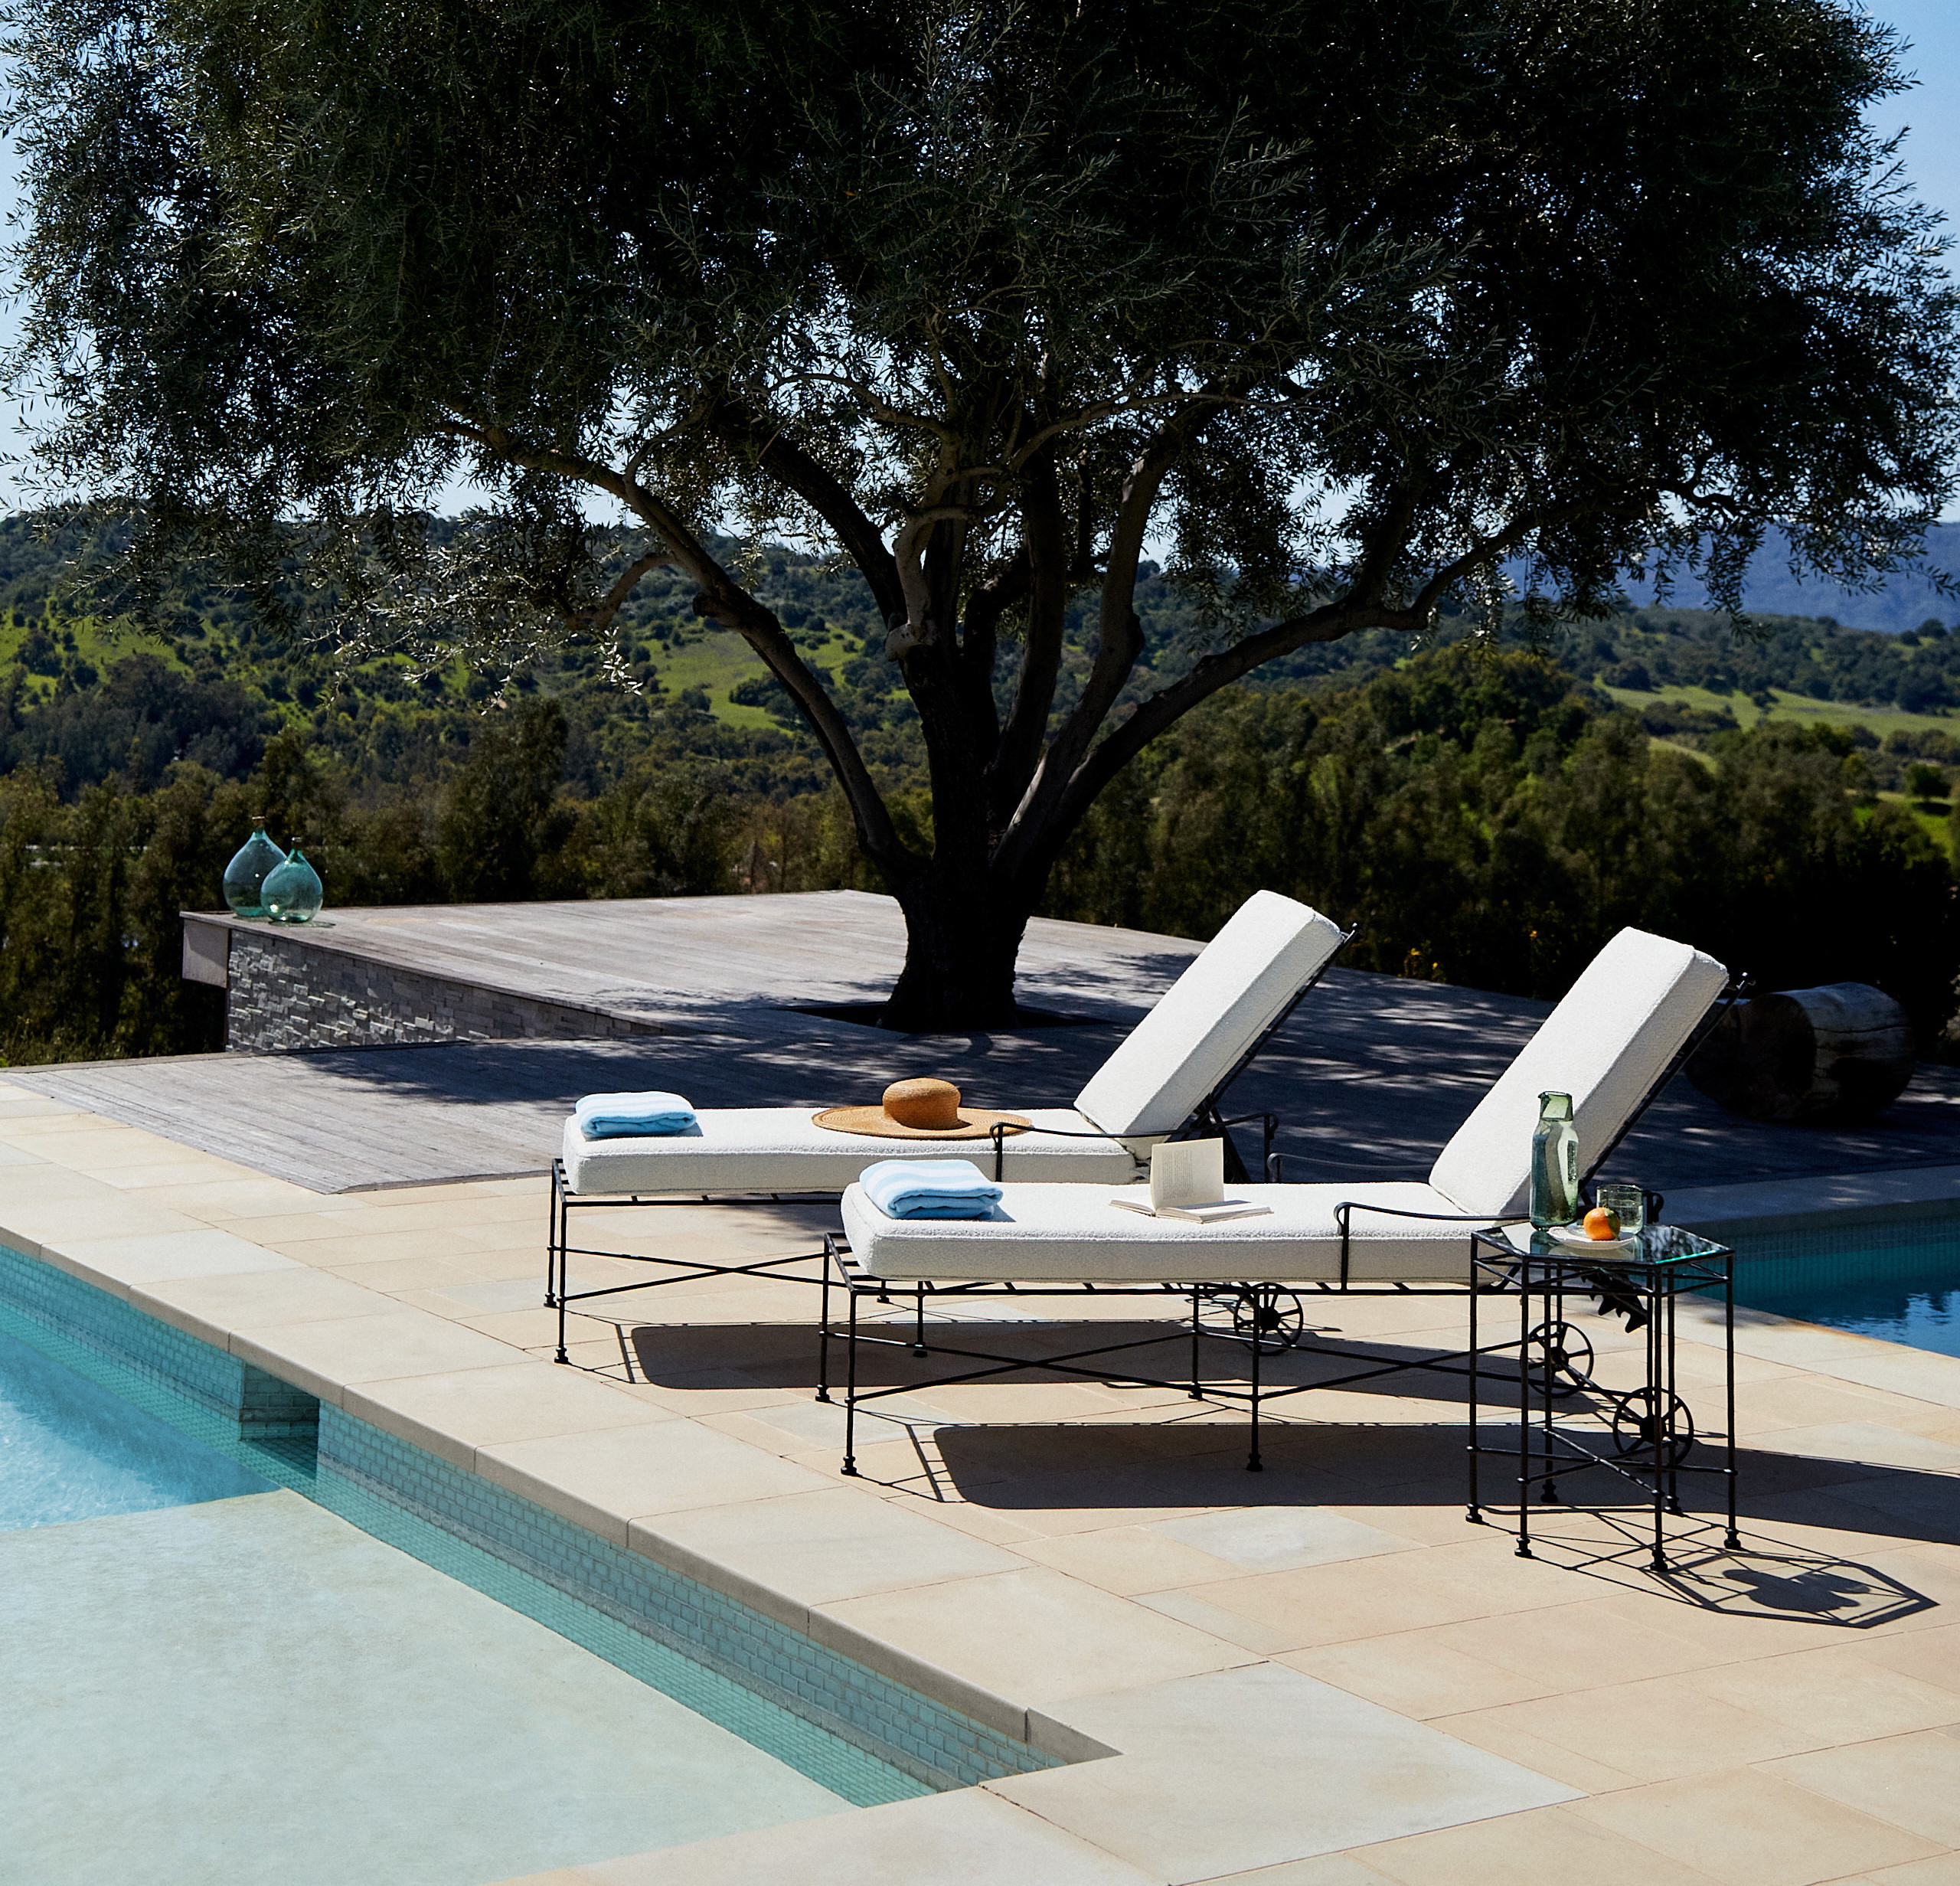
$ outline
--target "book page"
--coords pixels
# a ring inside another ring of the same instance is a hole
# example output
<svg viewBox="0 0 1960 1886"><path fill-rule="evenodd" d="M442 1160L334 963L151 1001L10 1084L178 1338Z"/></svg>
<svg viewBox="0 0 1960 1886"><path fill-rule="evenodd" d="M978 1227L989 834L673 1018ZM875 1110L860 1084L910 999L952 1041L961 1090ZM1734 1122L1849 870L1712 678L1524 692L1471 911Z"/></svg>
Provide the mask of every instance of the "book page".
<svg viewBox="0 0 1960 1886"><path fill-rule="evenodd" d="M1161 1142L1152 1149L1150 1166L1150 1194L1152 1207L1161 1213L1166 1207L1186 1207L1220 1203L1223 1201L1223 1142L1217 1139Z"/></svg>

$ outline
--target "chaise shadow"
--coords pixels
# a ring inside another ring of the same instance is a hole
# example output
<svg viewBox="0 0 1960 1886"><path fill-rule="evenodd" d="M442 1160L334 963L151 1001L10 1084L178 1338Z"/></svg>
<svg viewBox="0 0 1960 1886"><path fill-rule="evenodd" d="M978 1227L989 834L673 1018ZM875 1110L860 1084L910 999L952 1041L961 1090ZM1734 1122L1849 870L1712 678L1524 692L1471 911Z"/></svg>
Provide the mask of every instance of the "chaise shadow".
<svg viewBox="0 0 1960 1886"><path fill-rule="evenodd" d="M1227 1398L1155 1403L1155 1419L1125 1420L1120 1401L1076 1422L989 1419L974 1405L987 1384L963 1390L957 1410L934 1407L933 1388L994 1364L946 1355L945 1344L1027 1359L988 1378L999 1384L1057 1383L1042 1360L1093 1342L1142 1342L1122 1365L1174 1380L1191 1353L1188 1331L1164 1323L1059 1324L931 1324L932 1355L912 1353L910 1322L895 1299L887 1345L859 1348L857 1386L878 1397L861 1403L861 1446L897 1434L930 1441L949 1486L963 1500L1004 1511L1259 1505L1462 1505L1467 1495L1467 1378L1421 1365L1439 1360L1434 1351L1404 1345L1330 1342L1262 1361L1263 1381L1274 1388L1349 1374L1364 1357L1411 1366L1341 1389L1380 1404L1380 1419L1352 1419L1351 1399L1334 1416L1317 1414L1312 1391L1268 1403L1262 1415L1263 1473L1246 1474L1246 1407ZM1871 1460L1792 1454L1748 1441L1737 1448L1739 1508L1743 1519L1813 1527L1896 1541L1960 1544L1960 1476ZM814 1332L798 1325L640 1325L626 1330L626 1354L645 1380L662 1387L817 1388L822 1370ZM1514 1368L1487 1377L1480 1440L1492 1452L1479 1462L1486 1501L1515 1498L1517 1424ZM1200 1345L1207 1383L1243 1390L1246 1378L1241 1345L1209 1340ZM1565 1483L1572 1508L1625 1499L1626 1482L1599 1469ZM1681 1497L1690 1512L1712 1510L1721 1483L1713 1476L1682 1475ZM842 1343L832 1342L828 1369L833 1401L841 1403L847 1362ZM1719 1410L1718 1385L1684 1384L1689 1397ZM1701 1440L1689 1461L1719 1465L1722 1444ZM1436 1420L1437 1402L1462 1407L1465 1419ZM1589 1397L1575 1396L1560 1406L1579 1410Z"/></svg>

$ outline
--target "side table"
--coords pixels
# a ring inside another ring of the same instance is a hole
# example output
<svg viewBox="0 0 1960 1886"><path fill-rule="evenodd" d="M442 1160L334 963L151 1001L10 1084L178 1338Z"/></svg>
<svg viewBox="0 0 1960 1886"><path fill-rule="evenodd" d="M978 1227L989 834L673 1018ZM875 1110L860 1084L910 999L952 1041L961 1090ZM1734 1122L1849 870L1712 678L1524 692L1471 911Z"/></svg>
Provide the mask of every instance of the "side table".
<svg viewBox="0 0 1960 1886"><path fill-rule="evenodd" d="M1479 1231L1472 1236L1468 1516L1473 1523L1511 1508L1485 1502L1479 1463L1490 1457L1514 1463L1517 1554L1531 1557L1531 1506L1557 1502L1603 1512L1627 1508L1570 1499L1561 1483L1570 1476L1603 1469L1627 1484L1652 1512L1651 1567L1664 1573L1667 1518L1683 1514L1680 1486L1684 1476L1717 1476L1726 1489L1726 1548L1739 1549L1735 1431L1733 1253L1728 1247L1683 1228L1658 1224L1596 1252L1522 1224ZM1677 1386L1675 1311L1684 1296L1719 1289L1723 1307L1723 1430L1719 1449L1710 1450ZM1598 1296L1602 1309L1626 1316L1628 1330L1645 1332L1643 1378L1632 1388L1612 1389L1597 1380L1592 1343L1566 1318L1567 1297ZM1519 1316L1517 1380L1479 1365L1479 1303L1492 1295L1517 1297ZM1507 1387L1516 1391L1517 1438L1514 1445L1485 1445L1481 1411L1487 1385L1494 1404Z"/></svg>

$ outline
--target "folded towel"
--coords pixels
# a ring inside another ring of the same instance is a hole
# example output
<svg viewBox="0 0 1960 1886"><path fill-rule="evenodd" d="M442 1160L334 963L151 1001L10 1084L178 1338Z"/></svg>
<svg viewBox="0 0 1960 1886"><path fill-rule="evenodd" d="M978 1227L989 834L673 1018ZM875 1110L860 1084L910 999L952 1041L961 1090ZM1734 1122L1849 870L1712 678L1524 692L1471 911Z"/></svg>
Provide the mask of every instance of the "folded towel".
<svg viewBox="0 0 1960 1886"><path fill-rule="evenodd" d="M664 1136L697 1133L697 1116L689 1102L676 1094L661 1091L588 1095L577 1101L573 1112L583 1137L590 1139L620 1137Z"/></svg>
<svg viewBox="0 0 1960 1886"><path fill-rule="evenodd" d="M861 1173L858 1183L864 1195L888 1218L985 1218L1003 1195L1002 1187L988 1180L975 1165L966 1160L946 1159L926 1160L889 1160L874 1164Z"/></svg>

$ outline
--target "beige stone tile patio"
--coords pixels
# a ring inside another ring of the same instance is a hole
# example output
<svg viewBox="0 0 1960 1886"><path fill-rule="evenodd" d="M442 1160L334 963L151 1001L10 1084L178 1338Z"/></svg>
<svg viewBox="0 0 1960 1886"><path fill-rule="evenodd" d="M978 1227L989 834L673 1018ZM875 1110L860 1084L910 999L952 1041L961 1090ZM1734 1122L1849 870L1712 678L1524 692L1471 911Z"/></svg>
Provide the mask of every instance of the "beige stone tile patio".
<svg viewBox="0 0 1960 1886"><path fill-rule="evenodd" d="M1521 1731L1538 1742L1553 1744L1642 1782L1658 1781L1763 1761L1829 1744L1829 1734L1749 1710L1674 1677L1503 1705L1443 1718L1440 1725L1488 1747L1511 1731Z"/></svg>
<svg viewBox="0 0 1960 1886"><path fill-rule="evenodd" d="M297 1266L273 1270L184 1277L131 1287L129 1299L136 1306L220 1348L227 1346L232 1332L260 1325L328 1320L392 1313L397 1307L390 1297L328 1274Z"/></svg>
<svg viewBox="0 0 1960 1886"><path fill-rule="evenodd" d="M1960 1846L1960 1733L1937 1729L1821 1750L1766 1763L1766 1772L1951 1848Z"/></svg>
<svg viewBox="0 0 1960 1886"><path fill-rule="evenodd" d="M1096 1695L1110 1688L1219 1669L1249 1661L1243 1649L1045 1568L1032 1567L823 1605L817 1613L963 1678L988 1691L1040 1706Z"/></svg>
<svg viewBox="0 0 1960 1886"><path fill-rule="evenodd" d="M1439 1630L1416 1631L1285 1653L1279 1662L1419 1720L1493 1708L1547 1694L1553 1687L1541 1678L1489 1661L1453 1646L1449 1639L1453 1626ZM1553 1613L1529 1613L1534 1621Z"/></svg>
<svg viewBox="0 0 1960 1886"><path fill-rule="evenodd" d="M17 1196L10 1182L4 1222L9 1234L34 1239L44 1248L67 1249L113 1239L133 1240L152 1238L172 1233L189 1233L214 1237L223 1235L193 1216L136 1203L107 1188L96 1188L89 1181L90 1189L60 1198Z"/></svg>
<svg viewBox="0 0 1960 1886"><path fill-rule="evenodd" d="M222 1206L217 1188L234 1187L264 1196L294 1201L287 1209L302 1208L319 1195L215 1155L199 1154L194 1156L160 1161L145 1165L105 1170L100 1175L104 1182L124 1191L140 1194L166 1191L198 1195L211 1191L214 1195L202 1202Z"/></svg>
<svg viewBox="0 0 1960 1886"><path fill-rule="evenodd" d="M1135 1601L1163 1616L1189 1625L1263 1658L1274 1656L1289 1648L1291 1634L1210 1604L1194 1590L1172 1590L1138 1595Z"/></svg>
<svg viewBox="0 0 1960 1886"><path fill-rule="evenodd" d="M1757 1445L1767 1451L1799 1453L1809 1457L1870 1465L1896 1466L1947 1474L1960 1473L1960 1446L1905 1430L1896 1423L1860 1419L1776 1430L1758 1437Z"/></svg>
<svg viewBox="0 0 1960 1886"><path fill-rule="evenodd" d="M474 1467L479 1448L537 1437L640 1426L676 1418L670 1410L649 1405L588 1374L522 1358L490 1366L369 1381L348 1389L344 1403L346 1413L469 1469Z"/></svg>
<svg viewBox="0 0 1960 1886"><path fill-rule="evenodd" d="M1960 1886L1960 1852L1950 1853L1872 1872L1863 1877L1873 1886Z"/></svg>
<svg viewBox="0 0 1960 1886"><path fill-rule="evenodd" d="M1446 1396L1334 1390L1289 1403L1267 1437L1270 1472L1243 1474L1242 1416L1167 1391L1024 1380L899 1394L860 1418L863 1480L838 1478L841 1412L812 1401L814 1293L793 1285L710 1280L609 1300L572 1322L577 1370L540 1361L556 1324L541 1308L545 1187L529 1180L319 1198L196 1155L77 1116L9 1115L0 1085L0 1139L30 1162L8 1167L0 1208L47 1209L59 1236L126 1211L123 1267L244 1248L249 1269L112 1283L384 1428L707 1581L1014 1733L1045 1711L1044 1734L1125 1752L991 1787L549 1876L549 1886L714 1886L736 1879L938 1886L1012 1876L1014 1886L1178 1880L1288 1886L1472 1886L1553 1872L1609 1886L1807 1886L1811 1881L1960 1886L1949 1800L1959 1798L1960 1553L1951 1544L1960 1462L1960 1363L1758 1320L1740 1370L1749 1554L1661 1584L1637 1567L1588 1563L1583 1525L1550 1515L1545 1559L1518 1561L1504 1532L1462 1523L1460 1406ZM748 1255L796 1249L828 1214L731 1218L724 1208L678 1207L635 1247ZM1357 1343L1461 1340L1434 1303L1308 1305ZM974 1331L1042 1352L1080 1335L1039 1319ZM1887 1578L1925 1600L1867 1630L1854 1613L1887 1597ZM1609 1376L1631 1365L1621 1332L1588 1318ZM1681 1352L1684 1380L1713 1380L1714 1354L1691 1342ZM644 1273L587 1260L574 1286Z"/></svg>
<svg viewBox="0 0 1960 1886"><path fill-rule="evenodd" d="M1860 1645L1844 1646L1697 1670L1681 1680L1701 1692L1815 1734L1821 1744L1851 1743L1960 1724L1960 1692L1918 1675L1919 1659L1909 1658L1908 1671L1894 1670L1873 1659ZM1914 1646L1926 1642L1926 1633L1913 1634Z"/></svg>
<svg viewBox="0 0 1960 1886"><path fill-rule="evenodd" d="M1132 1525L1057 1536L1034 1535L1024 1549L1026 1557L1120 1596L1162 1591L1231 1575L1236 1568L1228 1562L1166 1536L1159 1525Z"/></svg>
<svg viewBox="0 0 1960 1886"><path fill-rule="evenodd" d="M1711 1886L1712 1876L1557 1806L1468 1824L1361 1849L1351 1857L1402 1886L1517 1886L1521 1880L1571 1881L1587 1886Z"/></svg>
<svg viewBox="0 0 1960 1886"><path fill-rule="evenodd" d="M1159 1886L1158 1876L1131 1866L1029 1812L982 1790L902 1803L568 1870L577 1886ZM545 1886L537 1881L510 1883L510 1886Z"/></svg>
<svg viewBox="0 0 1960 1886"><path fill-rule="evenodd" d="M629 1544L629 1524L634 1519L711 1505L828 1489L831 1484L774 1456L688 1421L666 1421L607 1430L562 1434L487 1446L479 1451L476 1469L490 1479L622 1545Z"/></svg>
<svg viewBox="0 0 1960 1886"><path fill-rule="evenodd" d="M509 1346L437 1318L395 1306L387 1314L262 1326L232 1335L233 1353L338 1406L348 1387L415 1374L508 1365L520 1358Z"/></svg>
<svg viewBox="0 0 1960 1886"><path fill-rule="evenodd" d="M1334 1853L1248 1871L1236 1872L1206 1883L1206 1886L1380 1886L1389 1877L1351 1854Z"/></svg>
<svg viewBox="0 0 1960 1886"><path fill-rule="evenodd" d="M323 1238L345 1237L349 1227L349 1214L335 1208L331 1200L315 1199L312 1208L254 1219L249 1229L253 1239L271 1247L284 1250L291 1247L311 1244Z"/></svg>
<svg viewBox="0 0 1960 1886"><path fill-rule="evenodd" d="M1441 1649L1456 1651L1529 1681L1540 1695L1593 1688L1675 1673L1724 1659L1721 1652L1687 1643L1651 1620L1650 1604L1638 1620L1608 1610L1611 1600L1602 1598L1550 1606L1524 1613L1455 1623L1423 1635Z"/></svg>
<svg viewBox="0 0 1960 1886"><path fill-rule="evenodd" d="M1191 1547L1240 1569L1255 1571L1286 1571L1410 1551L1417 1541L1317 1507L1252 1506L1156 1523L1150 1530L1162 1538Z"/></svg>
<svg viewBox="0 0 1960 1886"><path fill-rule="evenodd" d="M216 1228L193 1225L144 1234L44 1241L42 1254L53 1261L121 1296L133 1286L176 1280L261 1272L279 1272L295 1268L291 1260Z"/></svg>
<svg viewBox="0 0 1960 1886"><path fill-rule="evenodd" d="M1203 1880L1559 1801L1570 1793L1543 1776L1481 1754L1448 1736L1274 1664L1263 1664L1083 1699L1068 1711L1075 1726L1123 1752L1122 1757L988 1783L989 1791L1018 1801L1145 1869L1180 1882ZM1191 1799L1205 1803L1201 1816L1181 1810Z"/></svg>
<svg viewBox="0 0 1960 1886"><path fill-rule="evenodd" d="M1021 1569L1025 1561L1018 1554L934 1523L929 1517L847 1486L824 1490L675 1512L637 1522L632 1530L634 1548L688 1574L717 1584L726 1571L792 1600L801 1609L851 1598Z"/></svg>
<svg viewBox="0 0 1960 1886"><path fill-rule="evenodd" d="M1205 1600L1266 1626L1286 1636L1290 1650L1530 1609L1567 1595L1570 1585L1553 1568L1501 1558L1488 1567L1444 1561L1452 1548L1432 1548L1210 1583L1197 1591ZM1536 1574L1528 1592L1514 1568L1521 1564Z"/></svg>
<svg viewBox="0 0 1960 1886"><path fill-rule="evenodd" d="M1938 1844L1760 1770L1742 1769L1602 1795L1573 1805L1571 1812L1735 1886L1807 1886L1938 1854Z"/></svg>
<svg viewBox="0 0 1960 1886"><path fill-rule="evenodd" d="M442 1257L385 1260L378 1263L313 1267L399 1298L406 1298L415 1293L485 1280L479 1266L488 1260L457 1250ZM534 1264L528 1270L533 1298L541 1303L543 1287L541 1272ZM283 1246L287 1254L309 1263L312 1261L305 1242Z"/></svg>
<svg viewBox="0 0 1960 1886"><path fill-rule="evenodd" d="M1459 1739L1560 1781L1577 1793L1604 1796L1637 1786L1638 1778L1592 1757L1573 1750L1562 1741L1546 1738L1495 1712L1476 1712L1445 1719L1439 1726Z"/></svg>
<svg viewBox="0 0 1960 1886"><path fill-rule="evenodd" d="M1896 1636L1863 1641L1850 1646L1847 1656L1903 1675L1914 1680L1960 1695L1960 1623L1941 1623L1935 1627L1906 1636Z"/></svg>

